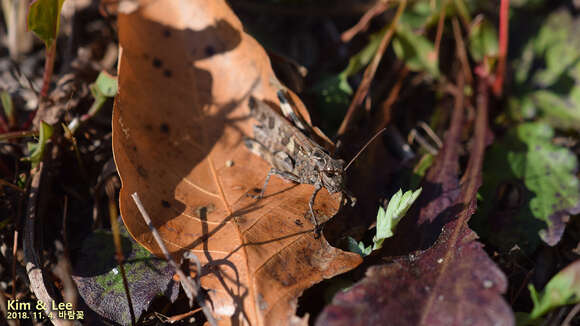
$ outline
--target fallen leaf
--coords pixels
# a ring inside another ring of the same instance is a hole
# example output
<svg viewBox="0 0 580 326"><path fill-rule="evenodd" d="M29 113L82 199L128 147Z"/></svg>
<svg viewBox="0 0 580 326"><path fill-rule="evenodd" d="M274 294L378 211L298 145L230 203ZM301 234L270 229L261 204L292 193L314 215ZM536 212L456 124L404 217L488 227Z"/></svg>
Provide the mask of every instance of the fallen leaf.
<svg viewBox="0 0 580 326"><path fill-rule="evenodd" d="M129 196L137 191L170 252L176 257L188 249L202 261L201 284L209 293L214 314L221 324L250 324L255 325L288 324L293 320L298 297L303 290L320 281L351 269L361 262L360 256L332 248L324 238L315 238L308 208L313 186L293 184L273 176L262 200L256 200L246 195L261 187L271 166L244 148L243 136L251 136L254 123L249 116L248 100L250 95L271 104L276 104L276 80L265 52L257 42L243 31L243 26L224 1L178 1L142 1L138 9L119 15L119 37L122 53L119 64L119 92L116 99L113 120L113 143L115 160L121 178L120 207L123 219L129 231L136 240L158 256L161 252ZM315 209L320 223L333 216L339 207L340 196L331 196L323 189L316 198Z"/></svg>
<svg viewBox="0 0 580 326"><path fill-rule="evenodd" d="M437 218L450 219L445 224L435 244L429 249L397 259L392 263L386 265L373 267L368 270L365 278L349 290L336 295L331 305L327 306L317 321L317 325L379 325L387 321L393 325L514 325L514 316L508 304L501 298L501 294L507 290L507 278L483 250L483 245L477 241L477 235L469 229L467 222L475 210L477 190L481 182L481 172L487 127L487 103L480 98L478 105L475 133L471 156L460 187L460 195L453 201L439 200L437 207L427 206L421 210L441 211L459 206L460 211L452 216L448 216L437 214ZM441 162L453 156L446 147L458 147L457 138L448 134L442 151L431 169L437 168ZM463 123L462 114L463 102L459 100L456 104L449 134ZM441 181L452 177L452 169L438 175ZM486 86L480 86L479 94L486 98ZM446 197L445 193L441 193L440 197Z"/></svg>
<svg viewBox="0 0 580 326"><path fill-rule="evenodd" d="M84 241L76 261L73 277L84 303L100 317L120 324L127 325L131 322L126 295L121 274L115 256L115 248L112 233L98 230ZM179 290L178 283L173 281L174 270L167 262L152 255L130 238L126 230L122 227L121 232L122 245L126 262L124 266L137 320L148 307L152 299L162 293L172 301L176 300Z"/></svg>

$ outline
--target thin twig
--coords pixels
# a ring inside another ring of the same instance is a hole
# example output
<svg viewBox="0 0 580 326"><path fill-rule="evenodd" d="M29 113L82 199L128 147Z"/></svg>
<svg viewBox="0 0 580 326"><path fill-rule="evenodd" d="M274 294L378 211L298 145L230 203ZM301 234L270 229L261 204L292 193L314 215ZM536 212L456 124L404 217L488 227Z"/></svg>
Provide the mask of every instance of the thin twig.
<svg viewBox="0 0 580 326"><path fill-rule="evenodd" d="M65 302L72 304L74 310L77 306L78 294L78 290L75 282L72 277L72 269L70 261L66 252L68 251L59 240L55 241L55 245L57 253L57 264L53 267L53 272L62 282L62 287L63 298Z"/></svg>
<svg viewBox="0 0 580 326"><path fill-rule="evenodd" d="M353 119L355 110L361 105L368 92L371 82L373 79L379 64L388 45L395 31L398 21L406 6L407 0L401 0L397 12L383 38L371 63L367 67L364 73L362 81L358 88L343 120L337 133L337 136L341 136L345 133L347 128Z"/></svg>
<svg viewBox="0 0 580 326"><path fill-rule="evenodd" d="M576 304L570 312L569 312L564 320L561 325L564 326L570 326L571 324L572 319L580 312L580 304Z"/></svg>
<svg viewBox="0 0 580 326"><path fill-rule="evenodd" d="M63 325L69 325L69 323L56 317L58 315L52 308L52 303L56 302L56 298L46 286L46 284L52 284L46 278L42 269L42 265L38 256L35 250L35 235L36 211L42 177L45 163L41 161L38 166L31 171L32 178L28 200L24 233L23 250L26 269L30 283L30 287L39 301L38 302L43 304L43 308L47 314L51 314L54 318L51 320L53 324L58 326Z"/></svg>
<svg viewBox="0 0 580 326"><path fill-rule="evenodd" d="M286 15L291 16L297 15L301 17L310 16L334 16L338 15L349 16L357 16L368 11L373 5L366 2L356 1L342 1L341 6L317 5L319 4L309 5L302 4L298 5L282 5L277 3L273 3L265 1L255 0L237 0L232 2L233 7L262 13L270 15L282 16Z"/></svg>
<svg viewBox="0 0 580 326"><path fill-rule="evenodd" d="M193 315L201 310L201 308L197 308L188 312L170 317L167 318L167 322L172 323L174 323L188 317Z"/></svg>
<svg viewBox="0 0 580 326"><path fill-rule="evenodd" d="M404 66L399 72L397 81L393 87L392 87L386 100L382 102L380 111L377 118L374 120L378 122L374 130L375 131L380 130L386 127L390 121L391 115L391 109L398 97L404 81L409 72L408 66Z"/></svg>
<svg viewBox="0 0 580 326"><path fill-rule="evenodd" d="M434 45L436 57L437 59L439 56L439 52L443 31L445 16L445 11L447 7L449 0L445 0L442 4L442 6L439 13L439 17Z"/></svg>
<svg viewBox="0 0 580 326"><path fill-rule="evenodd" d="M453 29L456 45L456 49L457 55L460 61L462 66L462 70L464 71L464 76L466 79L467 84L472 85L473 83L473 76L470 68L466 50L465 43L462 36L460 26L458 21L456 17L453 17L452 22Z"/></svg>
<svg viewBox="0 0 580 326"><path fill-rule="evenodd" d="M195 284L191 279L187 277L172 258L156 228L153 225L151 219L141 201L138 194L136 192L131 195L137 207L150 230L163 254L170 265L174 268L180 279L180 281L184 289L195 296L199 305L202 309L207 320L212 326L216 326L217 324L207 304L199 295L200 283ZM201 268L198 267L197 275L201 274ZM200 263L198 259L196 263Z"/></svg>
<svg viewBox="0 0 580 326"><path fill-rule="evenodd" d="M437 155L438 151L438 149L434 147L430 144L427 141L424 137L420 135L416 129L412 129L409 134L407 140L409 144L411 144L416 141L420 145L429 153L433 155Z"/></svg>
<svg viewBox="0 0 580 326"><path fill-rule="evenodd" d="M389 5L388 4L389 0L378 0L372 8L368 10L354 26L345 31L341 35L341 40L345 43L350 41L355 36L359 33L365 31L368 27L372 19L377 16L381 14L388 9Z"/></svg>
<svg viewBox="0 0 580 326"><path fill-rule="evenodd" d="M443 143L439 137L432 129L428 124L423 121L419 121L418 124L425 132L426 134L430 136L433 141L438 146L436 147L441 148L443 147Z"/></svg>
<svg viewBox="0 0 580 326"><path fill-rule="evenodd" d="M0 134L0 141L4 141L17 138L29 137L33 137L38 135L38 131L25 130L21 131L8 132Z"/></svg>
<svg viewBox="0 0 580 326"><path fill-rule="evenodd" d="M4 315L7 322L9 326L16 326L18 325L17 320L10 319L6 318L8 317L7 303L6 299L5 294L0 292L0 309Z"/></svg>
<svg viewBox="0 0 580 326"><path fill-rule="evenodd" d="M16 273L17 259L18 239L18 234L19 236L18 230L15 230L14 233L13 243L12 258L12 299L16 299Z"/></svg>

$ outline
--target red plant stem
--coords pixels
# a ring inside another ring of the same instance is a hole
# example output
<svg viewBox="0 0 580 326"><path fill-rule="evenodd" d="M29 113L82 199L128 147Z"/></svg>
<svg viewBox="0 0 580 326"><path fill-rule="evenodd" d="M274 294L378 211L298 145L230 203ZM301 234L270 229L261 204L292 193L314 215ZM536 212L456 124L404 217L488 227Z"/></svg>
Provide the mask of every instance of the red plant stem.
<svg viewBox="0 0 580 326"><path fill-rule="evenodd" d="M499 43L498 64L495 75L495 80L492 88L494 95L501 96L503 89L503 84L505 72L507 52L508 41L509 13L509 0L501 0L500 8L499 31Z"/></svg>
<svg viewBox="0 0 580 326"><path fill-rule="evenodd" d="M5 120L3 116L0 116L0 134L2 134L8 131L9 131L9 127Z"/></svg>
<svg viewBox="0 0 580 326"><path fill-rule="evenodd" d="M47 96L51 78L53 73L54 63L56 51L56 41L53 41L49 48L47 48L45 62L43 78L43 85L41 91L41 99L45 99Z"/></svg>

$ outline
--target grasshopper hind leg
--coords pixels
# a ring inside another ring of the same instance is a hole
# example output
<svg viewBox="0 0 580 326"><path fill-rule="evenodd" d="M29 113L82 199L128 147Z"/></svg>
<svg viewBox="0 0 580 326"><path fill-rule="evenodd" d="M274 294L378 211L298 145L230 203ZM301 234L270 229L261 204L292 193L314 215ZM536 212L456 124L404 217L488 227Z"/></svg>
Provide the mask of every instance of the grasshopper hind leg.
<svg viewBox="0 0 580 326"><path fill-rule="evenodd" d="M323 187L319 184L315 184L315 188L309 202L309 206L310 212L312 216L313 222L315 225L315 238L319 239L321 231L321 226L318 222L318 221L314 212L314 205L315 199L318 193L322 188Z"/></svg>

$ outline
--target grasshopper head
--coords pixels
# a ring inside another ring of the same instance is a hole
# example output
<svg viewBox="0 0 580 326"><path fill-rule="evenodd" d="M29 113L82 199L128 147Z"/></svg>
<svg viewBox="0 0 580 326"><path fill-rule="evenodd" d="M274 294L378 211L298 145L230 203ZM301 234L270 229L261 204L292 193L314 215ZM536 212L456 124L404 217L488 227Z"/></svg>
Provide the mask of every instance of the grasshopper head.
<svg viewBox="0 0 580 326"><path fill-rule="evenodd" d="M322 155L319 157L315 153L314 156L322 185L325 188L331 193L334 193L343 191L343 187L344 161L339 159L334 159L327 155Z"/></svg>

